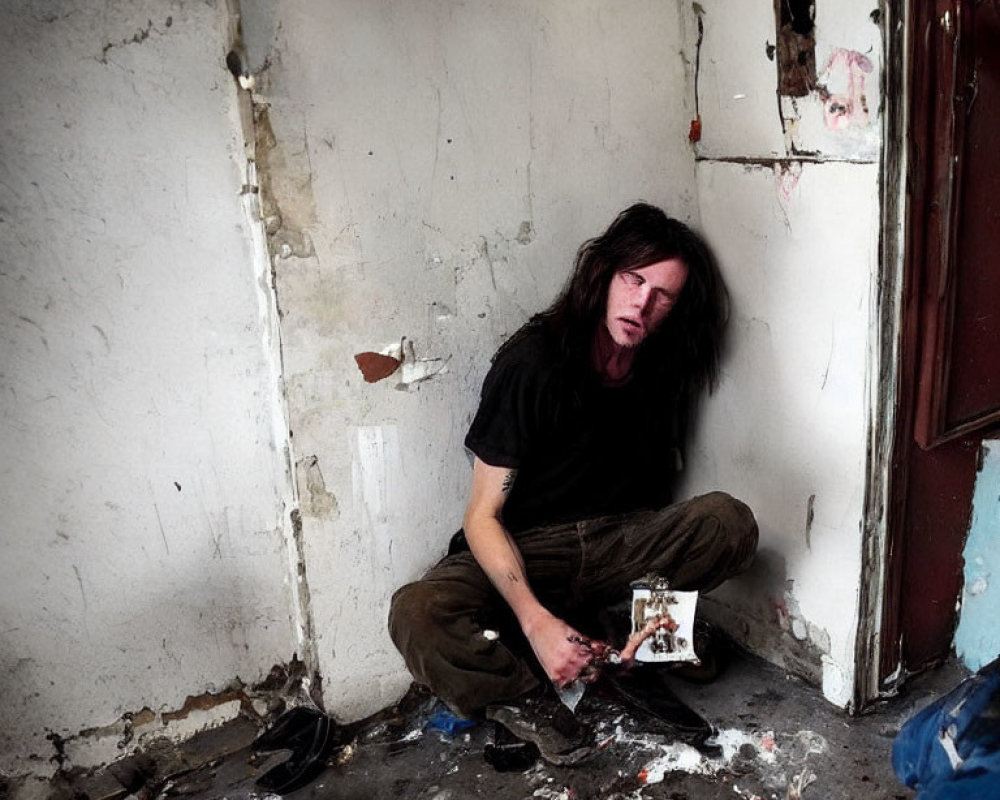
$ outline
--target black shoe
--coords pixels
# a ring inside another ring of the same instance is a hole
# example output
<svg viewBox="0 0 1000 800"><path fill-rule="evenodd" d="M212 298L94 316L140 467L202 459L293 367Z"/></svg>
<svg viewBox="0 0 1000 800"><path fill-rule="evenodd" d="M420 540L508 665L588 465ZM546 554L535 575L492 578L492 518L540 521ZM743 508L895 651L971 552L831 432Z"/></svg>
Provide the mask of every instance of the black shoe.
<svg viewBox="0 0 1000 800"><path fill-rule="evenodd" d="M612 693L630 707L651 716L669 728L670 732L679 740L697 746L702 745L713 733L713 728L706 720L680 700L667 686L661 664L639 664L627 670L605 673L606 682Z"/></svg>
<svg viewBox="0 0 1000 800"><path fill-rule="evenodd" d="M541 757L551 764L564 766L578 764L597 753L591 730L567 708L555 698L540 692L533 692L506 703L489 705L485 711L486 718L500 724L520 740L533 743L537 748Z"/></svg>
<svg viewBox="0 0 1000 800"><path fill-rule="evenodd" d="M286 760L255 780L256 785L275 794L286 794L304 786L317 777L326 765L326 761L337 742L336 727L331 719L319 710L305 707L296 707L279 717L269 729L255 739L250 748L257 754L282 750L291 750L291 756Z"/></svg>
<svg viewBox="0 0 1000 800"><path fill-rule="evenodd" d="M533 742L520 740L512 734L501 724L497 722L491 722L484 747L484 760L498 772L521 771L533 765L540 755L538 747Z"/></svg>
<svg viewBox="0 0 1000 800"><path fill-rule="evenodd" d="M701 664L680 663L670 667L671 674L693 683L705 684L715 680L727 665L732 654L732 643L720 629L703 619L697 618L694 623L693 632L693 648Z"/></svg>
<svg viewBox="0 0 1000 800"><path fill-rule="evenodd" d="M259 753L268 753L286 749L293 750L312 740L317 725L323 724L323 720L329 721L325 714L315 708L300 706L285 711L263 732L255 738L251 745L253 751Z"/></svg>

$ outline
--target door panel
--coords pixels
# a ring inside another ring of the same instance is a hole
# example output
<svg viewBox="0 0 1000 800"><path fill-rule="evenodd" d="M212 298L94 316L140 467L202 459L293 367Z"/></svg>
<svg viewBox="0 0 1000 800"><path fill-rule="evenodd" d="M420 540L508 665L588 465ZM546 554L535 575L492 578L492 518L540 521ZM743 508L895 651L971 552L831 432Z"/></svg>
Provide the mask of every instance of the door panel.
<svg viewBox="0 0 1000 800"><path fill-rule="evenodd" d="M962 553L969 525L976 469L982 440L1000 421L1000 75L1000 3L989 0L933 0L908 4L911 39L907 187L907 233L903 284L898 399L888 515L888 557L881 632L880 680L895 680L947 656L950 651L962 585Z"/></svg>
<svg viewBox="0 0 1000 800"><path fill-rule="evenodd" d="M929 196L926 207L927 236L921 339L921 362L915 428L917 443L926 448L965 435L1000 419L1000 176L1000 20L1000 6L995 2L938 2L935 17L925 21L924 56L933 67L932 86L922 94L933 114L927 125L934 135L926 145ZM915 119L925 109L914 107Z"/></svg>

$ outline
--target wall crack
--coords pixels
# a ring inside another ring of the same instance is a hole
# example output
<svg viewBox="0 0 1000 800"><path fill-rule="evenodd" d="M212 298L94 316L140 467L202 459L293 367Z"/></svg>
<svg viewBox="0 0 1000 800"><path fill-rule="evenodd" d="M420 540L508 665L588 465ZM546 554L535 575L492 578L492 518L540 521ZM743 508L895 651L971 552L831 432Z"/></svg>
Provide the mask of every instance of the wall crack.
<svg viewBox="0 0 1000 800"><path fill-rule="evenodd" d="M115 42L106 42L102 47L100 56L97 60L104 65L108 63L108 54L112 49L130 46L134 44L141 44L147 40L153 32L159 35L165 34L148 18L146 26L138 29L131 37L127 37ZM168 16L163 24L164 28L170 28L173 24L173 16Z"/></svg>
<svg viewBox="0 0 1000 800"><path fill-rule="evenodd" d="M240 194L250 235L254 262L259 276L258 289L267 349L271 355L272 380L277 392L280 409L273 424L275 440L284 450L289 494L287 507L291 508L284 530L290 576L289 583L297 644L305 669L303 687L317 705L322 706L322 694L311 601L305 561L305 544L303 538L300 487L291 439L280 323L281 316L275 260L279 258L315 256L315 252L304 226L291 226L276 198L278 188L272 178L274 173L285 167L283 150L279 147L270 121L268 104L257 100L253 93L255 81L245 79L249 74L243 49L242 19L239 0L230 0L230 43L226 58L226 70L232 72L238 93L246 162L245 178ZM315 213L311 188L311 175L298 185L307 199L304 204L293 207L291 218L311 220ZM330 494L329 513L336 512L336 500ZM263 69L271 63L266 59Z"/></svg>

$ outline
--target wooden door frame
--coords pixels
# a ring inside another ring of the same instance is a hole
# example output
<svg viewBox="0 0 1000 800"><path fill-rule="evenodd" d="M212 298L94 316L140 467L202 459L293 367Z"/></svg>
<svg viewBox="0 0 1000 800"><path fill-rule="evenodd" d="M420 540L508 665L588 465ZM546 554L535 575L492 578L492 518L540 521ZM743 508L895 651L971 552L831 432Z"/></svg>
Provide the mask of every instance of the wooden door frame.
<svg viewBox="0 0 1000 800"><path fill-rule="evenodd" d="M916 221L925 219L931 191L927 149L934 137L935 123L926 97L914 98L914 86L930 86L932 65L926 56L929 45L927 27L940 0L882 0L884 65L883 90L885 99L881 167L881 220L879 277L876 284L878 345L869 380L874 398L869 429L868 476L864 511L862 565L855 656L855 683L852 710L861 711L875 701L895 694L908 675L903 659L902 600L907 547L906 534L909 468L919 389L920 355L912 343L917 341L921 320L922 265L933 240Z"/></svg>
<svg viewBox="0 0 1000 800"><path fill-rule="evenodd" d="M877 273L873 282L875 317L870 335L876 340L868 367L869 405L866 485L862 521L862 545L857 628L855 640L855 679L849 711L858 712L895 689L894 681L884 681L886 654L900 649L890 641L896 631L885 629L886 607L897 601L901 576L891 574L901 566L901 559L893 559L890 528L894 454L897 448L897 409L900 392L900 344L903 325L902 298L907 251L907 134L909 123L909 77L910 3L905 0L882 0L880 8L883 43L882 95L883 99L883 143L880 162L881 224Z"/></svg>

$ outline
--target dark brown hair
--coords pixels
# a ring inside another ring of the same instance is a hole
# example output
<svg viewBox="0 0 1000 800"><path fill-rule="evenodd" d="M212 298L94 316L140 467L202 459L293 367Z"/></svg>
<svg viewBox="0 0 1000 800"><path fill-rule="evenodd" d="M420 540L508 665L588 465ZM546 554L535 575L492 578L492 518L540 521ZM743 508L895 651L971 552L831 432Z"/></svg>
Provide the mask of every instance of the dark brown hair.
<svg viewBox="0 0 1000 800"><path fill-rule="evenodd" d="M728 315L728 295L715 259L705 241L689 227L648 203L637 203L620 213L603 234L584 243L577 253L573 273L560 295L548 309L532 318L532 323L545 323L556 336L565 361L582 370L590 369L592 339L604 316L610 283L616 273L626 269L636 269L669 259L680 259L688 267L688 276L677 303L660 327L641 344L634 368L634 376L690 400L702 389L713 389L717 383L723 334Z"/></svg>

